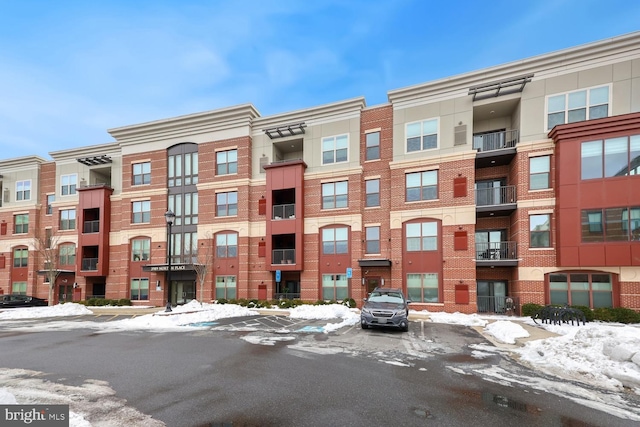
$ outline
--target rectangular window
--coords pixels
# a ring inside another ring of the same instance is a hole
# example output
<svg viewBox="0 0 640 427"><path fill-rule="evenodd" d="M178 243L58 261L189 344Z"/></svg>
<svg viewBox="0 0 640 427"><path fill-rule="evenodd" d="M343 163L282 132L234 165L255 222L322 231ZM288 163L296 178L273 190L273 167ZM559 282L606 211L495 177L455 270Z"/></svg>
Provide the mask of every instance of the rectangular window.
<svg viewBox="0 0 640 427"><path fill-rule="evenodd" d="M567 93L550 96L547 99L547 130L551 130L554 126L562 124L605 117L609 116L609 86L602 86L593 88L580 90Z"/></svg>
<svg viewBox="0 0 640 427"><path fill-rule="evenodd" d="M168 198L168 209L172 211L176 216L174 220L174 225L178 226L181 225L193 225L198 224L198 193L196 192L191 193L186 192L181 194L171 194Z"/></svg>
<svg viewBox="0 0 640 427"><path fill-rule="evenodd" d="M583 210L581 214L581 228L582 242L600 242L604 241L604 234L602 210Z"/></svg>
<svg viewBox="0 0 640 427"><path fill-rule="evenodd" d="M630 230L630 239L634 241L640 241L640 207L633 207L629 209L625 209L622 213L623 217L622 222L623 229Z"/></svg>
<svg viewBox="0 0 640 427"><path fill-rule="evenodd" d="M131 280L131 300L149 300L149 278L137 278Z"/></svg>
<svg viewBox="0 0 640 427"><path fill-rule="evenodd" d="M344 227L339 228L328 228L322 229L322 236L323 254L327 255L340 254L348 254L348 228Z"/></svg>
<svg viewBox="0 0 640 427"><path fill-rule="evenodd" d="M60 265L75 265L76 261L76 256L75 245L71 244L60 245L59 252L59 261Z"/></svg>
<svg viewBox="0 0 640 427"><path fill-rule="evenodd" d="M236 276L216 276L216 283L215 296L217 300L226 299L236 299Z"/></svg>
<svg viewBox="0 0 640 427"><path fill-rule="evenodd" d="M438 249L438 226L436 222L419 222L413 223L406 224L405 232L406 234L406 250L411 252L418 251L434 251Z"/></svg>
<svg viewBox="0 0 640 427"><path fill-rule="evenodd" d="M530 176L529 185L530 190L546 189L550 188L550 156L533 157L529 158L529 172Z"/></svg>
<svg viewBox="0 0 640 427"><path fill-rule="evenodd" d="M551 247L550 234L551 230L550 225L551 214L537 214L529 216L530 228L530 247L534 248Z"/></svg>
<svg viewBox="0 0 640 427"><path fill-rule="evenodd" d="M139 163L133 164L132 178L132 185L136 186L137 185L143 185L150 184L151 178L151 162L143 162Z"/></svg>
<svg viewBox="0 0 640 427"><path fill-rule="evenodd" d="M198 183L198 151L181 154L170 155L168 161L168 187L180 187L184 185L194 185Z"/></svg>
<svg viewBox="0 0 640 427"><path fill-rule="evenodd" d="M408 202L426 200L434 200L438 198L438 170L431 170L433 171L428 171L413 173L408 173L405 175L406 179L406 201Z"/></svg>
<svg viewBox="0 0 640 427"><path fill-rule="evenodd" d="M365 236L366 242L365 249L365 253L370 254L380 254L380 226L373 226L371 227L365 227Z"/></svg>
<svg viewBox="0 0 640 427"><path fill-rule="evenodd" d="M438 119L430 119L423 121L415 122L406 124L405 135L406 133L406 152L413 152L438 148Z"/></svg>
<svg viewBox="0 0 640 427"><path fill-rule="evenodd" d="M16 201L23 201L30 200L31 186L31 180L26 180L22 181L16 181Z"/></svg>
<svg viewBox="0 0 640 427"><path fill-rule="evenodd" d="M238 193L236 192L229 192L225 193L216 193L216 216L220 217L229 216L236 216L238 212L237 213Z"/></svg>
<svg viewBox="0 0 640 427"><path fill-rule="evenodd" d="M628 223L628 210L625 208L607 208L605 211L605 241L629 241Z"/></svg>
<svg viewBox="0 0 640 427"><path fill-rule="evenodd" d="M324 165L342 162L346 162L348 159L348 135L341 135L339 136L327 137L322 139L322 164Z"/></svg>
<svg viewBox="0 0 640 427"><path fill-rule="evenodd" d="M18 215L14 215L14 234L24 234L28 233L29 223L29 215L27 214L16 214Z"/></svg>
<svg viewBox="0 0 640 427"><path fill-rule="evenodd" d="M132 223L150 223L150 216L151 212L150 201L136 201L132 203L132 210L133 214L132 219Z"/></svg>
<svg viewBox="0 0 640 427"><path fill-rule="evenodd" d="M216 236L216 258L230 258L237 257L238 253L238 247L237 249L238 241L238 237L237 233L218 233Z"/></svg>
<svg viewBox="0 0 640 427"><path fill-rule="evenodd" d="M55 195L47 195L46 197L47 201L46 210L46 215L52 215L53 210L53 206L52 205L55 200Z"/></svg>
<svg viewBox="0 0 640 427"><path fill-rule="evenodd" d="M28 249L26 248L16 248L13 252L13 266L17 268L23 267L27 267L28 265Z"/></svg>
<svg viewBox="0 0 640 427"><path fill-rule="evenodd" d="M322 274L322 298L326 301L341 301L348 298L348 280L345 274Z"/></svg>
<svg viewBox="0 0 640 427"><path fill-rule="evenodd" d="M341 182L325 183L322 184L322 209L345 208L348 206L348 181L339 181Z"/></svg>
<svg viewBox="0 0 640 427"><path fill-rule="evenodd" d="M232 150L216 152L216 175L221 175L236 174L238 165L238 153L236 148Z"/></svg>
<svg viewBox="0 0 640 427"><path fill-rule="evenodd" d="M380 206L380 179L370 179L365 181L366 198L365 205L367 207L376 207Z"/></svg>
<svg viewBox="0 0 640 427"><path fill-rule="evenodd" d="M136 239L132 240L131 255L131 260L135 262L140 261L148 261L150 258L150 239Z"/></svg>
<svg viewBox="0 0 640 427"><path fill-rule="evenodd" d="M27 293L27 282L13 282L12 285L11 293L15 295L26 295Z"/></svg>
<svg viewBox="0 0 640 427"><path fill-rule="evenodd" d="M435 303L439 302L439 292L438 273L413 273L407 275L407 289L408 299L414 302Z"/></svg>
<svg viewBox="0 0 640 427"><path fill-rule="evenodd" d="M77 174L70 174L68 175L62 175L60 179L61 185L61 195L65 196L66 195L72 195L76 194L77 180Z"/></svg>
<svg viewBox="0 0 640 427"><path fill-rule="evenodd" d="M64 210L60 210L60 230L74 230L76 227L76 209L66 209Z"/></svg>
<svg viewBox="0 0 640 427"><path fill-rule="evenodd" d="M366 143L365 160L373 160L380 159L380 132L372 132L366 134L365 139L366 137Z"/></svg>

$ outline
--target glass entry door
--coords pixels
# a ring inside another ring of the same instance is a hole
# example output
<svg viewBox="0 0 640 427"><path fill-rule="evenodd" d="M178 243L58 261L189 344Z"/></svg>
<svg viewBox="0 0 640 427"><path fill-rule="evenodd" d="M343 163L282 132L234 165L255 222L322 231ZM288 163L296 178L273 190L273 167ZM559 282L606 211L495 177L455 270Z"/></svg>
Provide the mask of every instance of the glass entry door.
<svg viewBox="0 0 640 427"><path fill-rule="evenodd" d="M381 286L381 278L379 277L366 277L366 282L367 294L371 293L375 288Z"/></svg>
<svg viewBox="0 0 640 427"><path fill-rule="evenodd" d="M487 231L478 231L475 233L476 251L476 259L480 260L487 259L499 259L503 258L501 250L501 242L506 241L506 230L489 230Z"/></svg>
<svg viewBox="0 0 640 427"><path fill-rule="evenodd" d="M505 308L505 302L507 294L507 281L477 281L477 300L478 312L493 313L503 313Z"/></svg>
<svg viewBox="0 0 640 427"><path fill-rule="evenodd" d="M171 287L172 291L171 296L171 305L180 305L185 304L196 298L196 287L194 281L172 281Z"/></svg>
<svg viewBox="0 0 640 427"><path fill-rule="evenodd" d="M58 301L59 303L70 302L73 300L73 284L61 283L59 285Z"/></svg>

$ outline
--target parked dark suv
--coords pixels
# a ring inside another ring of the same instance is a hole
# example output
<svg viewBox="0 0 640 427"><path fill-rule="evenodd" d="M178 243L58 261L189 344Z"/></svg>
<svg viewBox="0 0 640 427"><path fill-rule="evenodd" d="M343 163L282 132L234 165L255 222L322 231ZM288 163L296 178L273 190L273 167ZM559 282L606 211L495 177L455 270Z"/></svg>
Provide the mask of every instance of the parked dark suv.
<svg viewBox="0 0 640 427"><path fill-rule="evenodd" d="M361 310L361 325L362 329L366 329L371 326L390 327L398 328L406 332L409 326L408 321L408 304L410 301L406 299L401 289L377 288L370 293Z"/></svg>

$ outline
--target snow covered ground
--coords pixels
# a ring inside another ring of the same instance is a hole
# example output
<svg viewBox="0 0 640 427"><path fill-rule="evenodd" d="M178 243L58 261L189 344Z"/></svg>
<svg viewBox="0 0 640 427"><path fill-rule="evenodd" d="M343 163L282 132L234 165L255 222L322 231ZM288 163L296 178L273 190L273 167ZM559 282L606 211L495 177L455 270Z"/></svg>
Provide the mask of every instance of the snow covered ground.
<svg viewBox="0 0 640 427"><path fill-rule="evenodd" d="M629 392L640 395L640 326L591 322L583 326L561 325L535 325L531 318L419 312L427 316L431 322L480 327L496 341L512 345L520 338L526 338L530 335L524 325L544 328L558 335L550 338L526 341L521 345L511 347L507 350L524 363L547 374L616 392ZM202 304L193 302L176 308L170 313L165 313L164 309L127 319L100 323L99 328L101 333L131 330L171 331L202 328L204 323L223 318L256 315L257 311L231 304ZM15 370L0 369L0 404L23 403L60 403L60 384L48 385L42 381L37 385L37 376L31 375L31 383L20 385L26 374ZM0 319L31 319L43 317L59 317L62 320L30 325L31 330L68 330L74 328L98 328L96 322L65 321L63 317L92 314L91 307L69 303L50 307L23 308L0 311ZM359 320L359 311L338 304L318 306L304 305L288 310L290 318L328 320L323 329L326 333L357 324ZM146 416L120 403L120 415L122 420L142 420ZM105 383L97 382L90 387L90 392L113 397L114 392ZM71 412L71 426L91 426L80 413ZM474 356L480 358L493 351L488 345L474 349ZM29 393L29 387L35 387L40 390L34 397ZM483 373L485 376L500 375L497 371ZM640 421L640 413L636 418L631 414L632 419ZM114 312L120 309L113 307Z"/></svg>

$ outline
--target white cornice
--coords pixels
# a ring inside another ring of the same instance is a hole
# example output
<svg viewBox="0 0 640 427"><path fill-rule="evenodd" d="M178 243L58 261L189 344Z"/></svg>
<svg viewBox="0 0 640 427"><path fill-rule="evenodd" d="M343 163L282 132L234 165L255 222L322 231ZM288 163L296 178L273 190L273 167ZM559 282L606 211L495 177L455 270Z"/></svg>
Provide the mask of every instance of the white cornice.
<svg viewBox="0 0 640 427"><path fill-rule="evenodd" d="M243 104L226 108L165 119L117 128L108 129L109 133L122 145L138 144L153 141L174 139L181 137L186 137L196 134L218 132L236 128L249 127L254 119L261 116L252 104Z"/></svg>
<svg viewBox="0 0 640 427"><path fill-rule="evenodd" d="M324 122L346 119L357 117L359 118L361 110L365 108L366 105L364 96L343 101L285 113L257 118L253 121L253 134L256 135L262 134L265 129L293 123L304 122L307 126Z"/></svg>
<svg viewBox="0 0 640 427"><path fill-rule="evenodd" d="M534 74L533 80L539 80L554 75L566 74L584 68L588 68L631 59L640 58L640 32L637 32L603 40L496 66L386 92L389 100L396 107L401 108L415 104L420 101L429 102L468 95L468 89L473 86L525 74Z"/></svg>
<svg viewBox="0 0 640 427"><path fill-rule="evenodd" d="M21 171L26 168L24 167L37 168L43 163L50 162L38 156L26 156L24 157L14 158L12 159L0 160L0 176L3 172L16 171Z"/></svg>
<svg viewBox="0 0 640 427"><path fill-rule="evenodd" d="M97 144L98 145L85 146L52 152L48 153L58 164L66 161L76 161L76 159L84 157L90 157L100 155L105 155L118 157L121 156L120 147L118 143L110 142L111 143Z"/></svg>

